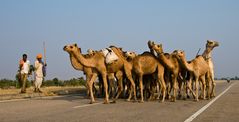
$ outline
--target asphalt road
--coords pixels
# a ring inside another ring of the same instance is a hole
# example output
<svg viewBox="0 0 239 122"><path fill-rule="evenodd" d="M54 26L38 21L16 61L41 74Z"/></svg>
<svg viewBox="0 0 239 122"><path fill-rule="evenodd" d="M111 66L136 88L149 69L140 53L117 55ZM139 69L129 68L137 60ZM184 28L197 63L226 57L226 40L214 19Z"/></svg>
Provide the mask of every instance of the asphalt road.
<svg viewBox="0 0 239 122"><path fill-rule="evenodd" d="M187 100L178 100L174 102L165 101L163 104L157 101L153 101L141 103L126 102L126 101L122 99L118 100L116 104L102 104L103 99L96 99L98 103L92 104L88 104L89 100L80 95L69 96L51 97L47 97L27 99L20 99L8 101L0 101L0 121L3 122L13 121L14 122L18 121L19 122L36 122L59 122L64 121L62 122L81 121L79 122L88 121L95 121L99 122L103 121L110 122L126 121L135 122L133 121L142 122L160 122L158 121L167 122L167 121L174 122L179 122L187 120L191 116L206 105L207 105L211 102L210 106L196 116L193 121L197 122L226 121L239 121L239 85L238 80L230 83L222 82L218 82L216 88L217 96L222 95L213 99L216 101L210 100L200 100L199 102L195 102L191 99Z"/></svg>

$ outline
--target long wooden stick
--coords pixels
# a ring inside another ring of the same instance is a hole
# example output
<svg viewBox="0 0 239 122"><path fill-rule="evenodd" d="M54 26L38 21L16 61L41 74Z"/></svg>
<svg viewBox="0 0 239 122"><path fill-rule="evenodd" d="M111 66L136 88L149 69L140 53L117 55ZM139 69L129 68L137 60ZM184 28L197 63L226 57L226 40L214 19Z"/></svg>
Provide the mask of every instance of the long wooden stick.
<svg viewBox="0 0 239 122"><path fill-rule="evenodd" d="M200 47L196 55L197 57L201 49Z"/></svg>
<svg viewBox="0 0 239 122"><path fill-rule="evenodd" d="M44 54L44 64L46 64L46 52L45 41L43 42Z"/></svg>

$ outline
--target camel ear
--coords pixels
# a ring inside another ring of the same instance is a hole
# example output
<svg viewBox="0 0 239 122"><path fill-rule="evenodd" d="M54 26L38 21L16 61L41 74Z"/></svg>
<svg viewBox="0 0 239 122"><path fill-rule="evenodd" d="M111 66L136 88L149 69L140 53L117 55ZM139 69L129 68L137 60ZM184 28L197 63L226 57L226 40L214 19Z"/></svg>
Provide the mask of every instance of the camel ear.
<svg viewBox="0 0 239 122"><path fill-rule="evenodd" d="M77 47L77 44L75 42L74 46Z"/></svg>
<svg viewBox="0 0 239 122"><path fill-rule="evenodd" d="M162 44L159 44L160 47L162 47Z"/></svg>
<svg viewBox="0 0 239 122"><path fill-rule="evenodd" d="M81 48L78 48L80 52L81 54Z"/></svg>

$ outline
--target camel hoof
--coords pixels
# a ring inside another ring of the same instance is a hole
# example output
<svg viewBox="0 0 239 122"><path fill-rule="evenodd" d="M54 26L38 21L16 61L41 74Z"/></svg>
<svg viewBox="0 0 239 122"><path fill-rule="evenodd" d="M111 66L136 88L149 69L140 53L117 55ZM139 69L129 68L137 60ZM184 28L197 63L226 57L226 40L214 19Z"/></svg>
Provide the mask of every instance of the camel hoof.
<svg viewBox="0 0 239 122"><path fill-rule="evenodd" d="M214 95L209 95L212 97L210 98L214 98L216 96Z"/></svg>
<svg viewBox="0 0 239 122"><path fill-rule="evenodd" d="M190 99L190 97L191 96L187 95L187 98Z"/></svg>
<svg viewBox="0 0 239 122"><path fill-rule="evenodd" d="M104 101L103 105L104 104L109 104L109 101Z"/></svg>
<svg viewBox="0 0 239 122"><path fill-rule="evenodd" d="M144 100L140 100L139 103L144 103Z"/></svg>
<svg viewBox="0 0 239 122"><path fill-rule="evenodd" d="M126 99L127 103L128 102L132 101L130 99Z"/></svg>
<svg viewBox="0 0 239 122"><path fill-rule="evenodd" d="M176 98L174 96L171 100L171 102L176 102Z"/></svg>
<svg viewBox="0 0 239 122"><path fill-rule="evenodd" d="M198 99L194 99L195 102L198 102L200 100Z"/></svg>
<svg viewBox="0 0 239 122"><path fill-rule="evenodd" d="M179 93L178 98L181 99L182 95L180 94Z"/></svg>
<svg viewBox="0 0 239 122"><path fill-rule="evenodd" d="M112 103L116 103L116 100L111 101L113 102L109 102Z"/></svg>
<svg viewBox="0 0 239 122"><path fill-rule="evenodd" d="M91 104L95 103L95 101L90 101L89 104Z"/></svg>
<svg viewBox="0 0 239 122"><path fill-rule="evenodd" d="M164 101L165 100L160 100L159 103L163 103Z"/></svg>

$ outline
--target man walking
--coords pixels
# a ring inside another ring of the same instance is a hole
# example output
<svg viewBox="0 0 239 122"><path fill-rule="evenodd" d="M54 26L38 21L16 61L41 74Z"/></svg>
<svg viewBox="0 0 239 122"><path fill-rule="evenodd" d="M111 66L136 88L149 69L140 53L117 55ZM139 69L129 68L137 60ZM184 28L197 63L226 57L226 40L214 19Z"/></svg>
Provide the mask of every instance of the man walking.
<svg viewBox="0 0 239 122"><path fill-rule="evenodd" d="M30 62L31 61L27 60L27 54L23 54L22 58L19 63L20 77L20 83L21 89L21 93L26 93L26 86L27 78L29 73L30 67Z"/></svg>
<svg viewBox="0 0 239 122"><path fill-rule="evenodd" d="M42 58L42 54L38 54L36 58L35 65L34 63L35 71L35 88L34 92L42 92L40 88L42 84L43 78L45 75L44 76L45 72L44 73L45 69L45 66L47 66L43 63Z"/></svg>

